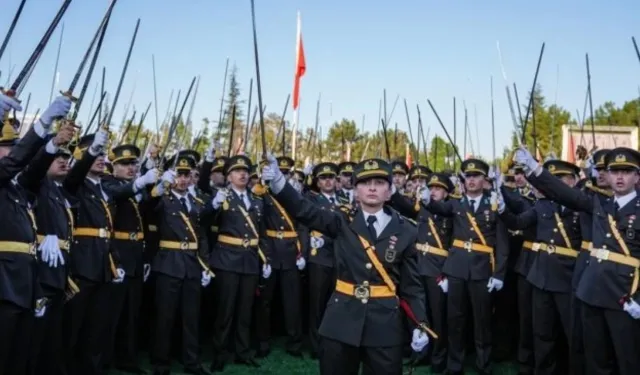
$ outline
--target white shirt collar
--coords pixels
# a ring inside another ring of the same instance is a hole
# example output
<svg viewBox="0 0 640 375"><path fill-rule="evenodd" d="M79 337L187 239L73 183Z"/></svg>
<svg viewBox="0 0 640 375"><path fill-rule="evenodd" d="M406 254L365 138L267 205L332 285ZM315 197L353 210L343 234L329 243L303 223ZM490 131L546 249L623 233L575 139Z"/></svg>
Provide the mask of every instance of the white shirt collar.
<svg viewBox="0 0 640 375"><path fill-rule="evenodd" d="M101 181L100 178L96 179L87 176L86 178L92 182L93 183L97 185L100 184Z"/></svg>
<svg viewBox="0 0 640 375"><path fill-rule="evenodd" d="M242 191L238 190L232 186L229 187L239 196L242 194L246 197L247 196L247 192L246 190Z"/></svg>
<svg viewBox="0 0 640 375"><path fill-rule="evenodd" d="M372 224L376 230L378 236L380 235L391 220L391 216L386 213L383 209L382 209L377 212L373 214L368 213L363 211L365 223L368 225L367 219L371 216L376 216L376 221Z"/></svg>
<svg viewBox="0 0 640 375"><path fill-rule="evenodd" d="M327 194L323 192L322 191L322 195L328 200L334 199L333 200L334 202L338 202L337 201L335 193L331 195Z"/></svg>
<svg viewBox="0 0 640 375"><path fill-rule="evenodd" d="M631 192L623 196L617 197L615 197L615 202L617 202L620 210L623 207L635 198L636 198L637 194L635 190L632 190Z"/></svg>

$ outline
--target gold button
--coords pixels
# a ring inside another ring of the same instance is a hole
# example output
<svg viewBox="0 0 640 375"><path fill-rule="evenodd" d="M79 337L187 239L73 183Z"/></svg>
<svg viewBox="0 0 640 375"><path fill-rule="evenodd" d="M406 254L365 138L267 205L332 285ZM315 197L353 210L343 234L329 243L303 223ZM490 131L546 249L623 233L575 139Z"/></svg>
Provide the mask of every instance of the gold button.
<svg viewBox="0 0 640 375"><path fill-rule="evenodd" d="M606 233L606 237L609 238L611 237L611 234L610 233Z"/></svg>
<svg viewBox="0 0 640 375"><path fill-rule="evenodd" d="M368 299L364 298L366 299L363 299L361 300L362 304L367 304L368 303Z"/></svg>
<svg viewBox="0 0 640 375"><path fill-rule="evenodd" d="M554 242L553 238L551 241L550 239L550 243L554 243Z"/></svg>
<svg viewBox="0 0 640 375"><path fill-rule="evenodd" d="M366 287L369 286L369 282L368 281L364 281L363 280L362 285Z"/></svg>
<svg viewBox="0 0 640 375"><path fill-rule="evenodd" d="M371 269L372 268L372 264L370 263L366 263L365 267L368 269Z"/></svg>

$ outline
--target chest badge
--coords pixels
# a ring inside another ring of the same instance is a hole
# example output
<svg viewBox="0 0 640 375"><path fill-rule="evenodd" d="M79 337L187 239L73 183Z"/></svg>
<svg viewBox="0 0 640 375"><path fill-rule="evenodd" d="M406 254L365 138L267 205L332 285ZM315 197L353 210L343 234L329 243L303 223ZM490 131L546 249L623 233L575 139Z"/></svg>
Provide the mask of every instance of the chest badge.
<svg viewBox="0 0 640 375"><path fill-rule="evenodd" d="M388 247L385 251L385 262L386 260L389 264L390 263L394 262L396 258L397 252L395 249L397 238L396 236L392 236L389 241L389 245Z"/></svg>

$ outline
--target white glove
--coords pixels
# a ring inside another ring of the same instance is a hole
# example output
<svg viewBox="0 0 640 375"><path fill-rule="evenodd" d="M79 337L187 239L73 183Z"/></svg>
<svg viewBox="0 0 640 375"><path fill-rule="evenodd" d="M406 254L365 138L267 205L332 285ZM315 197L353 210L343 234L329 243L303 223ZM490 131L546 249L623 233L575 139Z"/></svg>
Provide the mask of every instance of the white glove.
<svg viewBox="0 0 640 375"><path fill-rule="evenodd" d="M143 282L146 282L148 279L150 275L151 269L151 265L149 264L144 264L143 267Z"/></svg>
<svg viewBox="0 0 640 375"><path fill-rule="evenodd" d="M487 285L488 290L490 293L495 290L496 291L500 291L503 287L504 284L503 281L495 278L491 277Z"/></svg>
<svg viewBox="0 0 640 375"><path fill-rule="evenodd" d="M100 129L95 135L94 139L90 147L89 146L89 151L91 155L96 156L102 152L107 142L109 137L108 132L104 129Z"/></svg>
<svg viewBox="0 0 640 375"><path fill-rule="evenodd" d="M300 257L296 260L296 264L297 268L301 271L304 270L305 266L306 266L306 262L304 258L305 257Z"/></svg>
<svg viewBox="0 0 640 375"><path fill-rule="evenodd" d="M154 168L149 170L145 173L145 174L137 178L134 182L134 186L136 187L136 191L139 190L143 189L145 186L153 184L157 181L158 171L158 170Z"/></svg>
<svg viewBox="0 0 640 375"><path fill-rule="evenodd" d="M0 94L0 118L4 118L4 114L11 110L20 111L22 111L22 108L19 102L13 98L12 98L1 93Z"/></svg>
<svg viewBox="0 0 640 375"><path fill-rule="evenodd" d="M538 167L538 163L527 149L523 145L515 151L513 160L517 163L522 165L524 170L527 175L534 171Z"/></svg>
<svg viewBox="0 0 640 375"><path fill-rule="evenodd" d="M263 168L262 175L262 179L265 181L270 181L270 187L272 191L276 194L283 190L285 186L285 181L284 176L280 170L277 160L271 153L268 153L267 156L268 165Z"/></svg>
<svg viewBox="0 0 640 375"><path fill-rule="evenodd" d="M310 239L310 244L311 248L318 249L322 248L324 245L324 239L320 237L316 237L312 236Z"/></svg>
<svg viewBox="0 0 640 375"><path fill-rule="evenodd" d="M296 191L301 192L303 187L301 183L296 179L294 178L290 178L288 182Z"/></svg>
<svg viewBox="0 0 640 375"><path fill-rule="evenodd" d="M443 293L448 293L448 279L445 277L444 277L438 282L438 286L442 289Z"/></svg>
<svg viewBox="0 0 640 375"><path fill-rule="evenodd" d="M228 197L228 193L225 189L221 189L217 191L216 195L213 200L212 203L213 208L217 210L227 198Z"/></svg>
<svg viewBox="0 0 640 375"><path fill-rule="evenodd" d="M145 162L145 166L147 169L151 169L155 168L155 162L151 157L147 157L146 164Z"/></svg>
<svg viewBox="0 0 640 375"><path fill-rule="evenodd" d="M307 176L312 174L314 166L312 165L314 164L309 164L305 166L303 170L304 175Z"/></svg>
<svg viewBox="0 0 640 375"><path fill-rule="evenodd" d="M117 268L116 271L117 276L111 281L114 283L122 283L124 280L125 274L126 274L124 270L121 268Z"/></svg>
<svg viewBox="0 0 640 375"><path fill-rule="evenodd" d="M268 279L271 274L271 272L272 270L270 265L268 264L264 264L262 268L262 276L264 279Z"/></svg>
<svg viewBox="0 0 640 375"><path fill-rule="evenodd" d="M36 307L34 311L34 315L36 318L40 318L44 316L46 311L46 304L44 304L44 298L40 299L39 298L36 302L36 306L40 306L41 307Z"/></svg>
<svg viewBox="0 0 640 375"><path fill-rule="evenodd" d="M216 147L215 143L213 144L212 144L206 152L205 155L205 161L211 163L214 161L215 157L215 153Z"/></svg>
<svg viewBox="0 0 640 375"><path fill-rule="evenodd" d="M413 331L411 346L412 350L415 352L420 352L427 346L429 342L429 338L428 335L421 330L417 328L416 327Z"/></svg>
<svg viewBox="0 0 640 375"><path fill-rule="evenodd" d="M202 271L202 275L201 282L202 287L206 287L210 284L211 280L211 275L206 271Z"/></svg>
<svg viewBox="0 0 640 375"><path fill-rule="evenodd" d="M593 158L593 154L590 154L585 162L585 167L583 167L587 170L591 170L595 164Z"/></svg>
<svg viewBox="0 0 640 375"><path fill-rule="evenodd" d="M599 172L594 168L593 167L590 171L590 175L592 178L596 178L596 180L599 176Z"/></svg>
<svg viewBox="0 0 640 375"><path fill-rule="evenodd" d="M63 255L59 247L58 237L55 235L46 235L44 239L39 246L38 249L41 253L41 257L44 263L48 263L49 267L56 268L58 264L63 265L65 264Z"/></svg>
<svg viewBox="0 0 640 375"><path fill-rule="evenodd" d="M625 302L623 306L623 310L629 314L632 318L636 319L640 319L640 306L635 300L631 299L629 301Z"/></svg>
<svg viewBox="0 0 640 375"><path fill-rule="evenodd" d="M499 214L500 213L504 212L505 208L506 208L504 200L502 195L500 192L492 191L491 193L490 202L491 206L496 205L498 209Z"/></svg>
<svg viewBox="0 0 640 375"><path fill-rule="evenodd" d="M165 171L162 176L162 181L163 183L167 183L171 185L174 183L176 174L175 171L171 170L167 170L169 171Z"/></svg>
<svg viewBox="0 0 640 375"><path fill-rule="evenodd" d="M65 117L69 112L71 108L72 103L71 99L65 96L60 96L56 98L42 114L39 119L40 124L46 129L49 129L54 121L54 120Z"/></svg>
<svg viewBox="0 0 640 375"><path fill-rule="evenodd" d="M424 205L425 203L425 205L429 204L431 197L430 190L427 188L423 188L420 192L421 199Z"/></svg>

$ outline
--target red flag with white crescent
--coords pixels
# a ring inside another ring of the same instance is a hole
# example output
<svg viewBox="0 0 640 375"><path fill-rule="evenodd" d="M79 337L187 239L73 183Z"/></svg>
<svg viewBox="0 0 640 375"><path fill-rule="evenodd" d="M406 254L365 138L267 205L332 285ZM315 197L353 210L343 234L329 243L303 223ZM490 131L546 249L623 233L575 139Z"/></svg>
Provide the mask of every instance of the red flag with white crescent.
<svg viewBox="0 0 640 375"><path fill-rule="evenodd" d="M297 26L296 56L296 63L294 80L293 99L293 109L297 110L299 103L299 99L300 81L301 77L305 75L306 69L306 63L305 58L302 38L301 31L301 19L300 14L298 11Z"/></svg>

